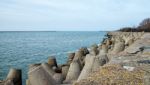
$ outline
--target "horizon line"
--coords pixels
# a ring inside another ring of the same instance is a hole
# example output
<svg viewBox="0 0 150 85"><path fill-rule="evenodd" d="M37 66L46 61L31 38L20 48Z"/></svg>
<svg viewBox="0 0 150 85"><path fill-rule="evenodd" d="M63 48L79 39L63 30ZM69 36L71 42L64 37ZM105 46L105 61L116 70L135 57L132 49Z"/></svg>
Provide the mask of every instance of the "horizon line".
<svg viewBox="0 0 150 85"><path fill-rule="evenodd" d="M109 30L56 30L58 31L54 30L0 30L0 32L105 32L103 31L107 32ZM111 30L109 31L113 31L115 30Z"/></svg>

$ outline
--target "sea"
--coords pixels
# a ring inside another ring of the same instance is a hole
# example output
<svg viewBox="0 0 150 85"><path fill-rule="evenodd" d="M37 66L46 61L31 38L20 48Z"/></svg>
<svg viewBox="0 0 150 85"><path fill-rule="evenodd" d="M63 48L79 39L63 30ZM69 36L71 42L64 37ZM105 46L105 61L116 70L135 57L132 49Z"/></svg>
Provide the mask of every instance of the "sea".
<svg viewBox="0 0 150 85"><path fill-rule="evenodd" d="M96 44L100 44L102 41L106 33L107 32L101 31L85 31L87 32L81 31L74 31L76 32L68 31L1 31L0 34L0 80L1 80L5 79L10 68L13 68L22 69L22 71L23 85L25 85L25 82L27 78L28 66L31 64L38 63L47 62L49 56L55 56L58 64L62 64L66 62L68 53L77 51L78 49L82 47L87 47L88 49L91 45Z"/></svg>

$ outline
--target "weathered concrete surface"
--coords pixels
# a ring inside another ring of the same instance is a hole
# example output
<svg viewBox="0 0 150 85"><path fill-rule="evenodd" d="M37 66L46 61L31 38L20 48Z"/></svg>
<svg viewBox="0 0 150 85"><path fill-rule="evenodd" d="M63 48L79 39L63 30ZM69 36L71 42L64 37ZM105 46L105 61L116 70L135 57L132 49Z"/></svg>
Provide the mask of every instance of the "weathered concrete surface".
<svg viewBox="0 0 150 85"><path fill-rule="evenodd" d="M0 85L4 85L4 81L0 80Z"/></svg>
<svg viewBox="0 0 150 85"><path fill-rule="evenodd" d="M85 59L85 64L82 71L81 72L77 81L81 81L79 80L84 79L92 72L92 67L94 60L95 56L94 56L90 54L88 54Z"/></svg>
<svg viewBox="0 0 150 85"><path fill-rule="evenodd" d="M124 32L126 33L117 32L111 33L113 38L114 39L111 39L113 44L112 45L112 50L115 44L115 41L119 39L123 39L126 43L127 41L125 40L131 40L132 42L119 52L114 54L112 51L108 52L107 55L109 58L109 62L105 65L114 65L111 70L109 66L108 74L110 70L110 73L109 75L105 75L103 76L104 73L107 72L107 67L102 68L106 70L102 71L101 66L97 73L90 73L90 75L85 78L87 79L83 79L77 82L75 85L107 85L114 84L118 85L120 83L117 81L124 82L124 83L120 84L123 85L150 85L150 33L141 33L143 32L135 33L130 33ZM121 75L124 76L128 76L130 80L129 80L130 82L125 82L126 80L127 78L122 79L124 80L120 80L119 77L119 75L121 79ZM126 74L128 75L121 74L121 72L129 73L130 74ZM116 74L112 74L115 73L115 69L113 68L119 69L117 71L116 69ZM121 66L116 68L116 66L115 65L119 65ZM114 78L108 78L112 76L114 76ZM115 75L118 79L114 79L115 77ZM134 82L131 84L129 83L132 82ZM131 39L134 39L134 41L132 40ZM113 73L111 73L112 70ZM117 73L119 73L120 71L120 74ZM127 39L128 37L129 39ZM114 72L113 70L114 69ZM136 76L138 77L135 77ZM139 77L140 76L142 77ZM110 82L111 81L113 82Z"/></svg>
<svg viewBox="0 0 150 85"><path fill-rule="evenodd" d="M109 63L112 64L116 63L121 65L125 67L129 67L130 68L125 68L129 70L133 68L138 69L140 69L144 71L145 73L144 78L145 76L144 81L145 79L144 84L145 85L150 85L150 33L146 33L142 36L131 45L123 51L123 52L116 55L110 55L111 57L111 59Z"/></svg>
<svg viewBox="0 0 150 85"><path fill-rule="evenodd" d="M135 53L143 50L147 51L145 50L150 51L150 49L143 49L149 47L150 47L150 33L145 33L141 38L137 40L130 46L124 51L126 52L131 53Z"/></svg>
<svg viewBox="0 0 150 85"><path fill-rule="evenodd" d="M7 76L5 83L5 85L22 85L22 73L21 69L19 69L11 68Z"/></svg>
<svg viewBox="0 0 150 85"><path fill-rule="evenodd" d="M80 74L80 67L79 62L75 60L75 61L72 62L69 69L67 74L66 78L67 79L63 82L67 84L69 83L72 83L77 80Z"/></svg>
<svg viewBox="0 0 150 85"><path fill-rule="evenodd" d="M61 73L57 73L53 75L53 77L56 82L56 84L62 84L63 82L63 77Z"/></svg>
<svg viewBox="0 0 150 85"><path fill-rule="evenodd" d="M56 83L54 79L53 80L52 76L47 73L48 72L44 70L42 66L39 66L35 68L34 69L29 71L28 73L28 77L30 81L30 84L33 85L56 85Z"/></svg>

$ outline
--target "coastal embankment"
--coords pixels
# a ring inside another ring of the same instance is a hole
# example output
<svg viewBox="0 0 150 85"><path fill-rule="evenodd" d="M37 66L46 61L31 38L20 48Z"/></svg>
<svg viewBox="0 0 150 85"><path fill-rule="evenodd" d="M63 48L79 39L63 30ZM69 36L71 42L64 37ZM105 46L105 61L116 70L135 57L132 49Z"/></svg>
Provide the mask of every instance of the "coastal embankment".
<svg viewBox="0 0 150 85"><path fill-rule="evenodd" d="M55 56L50 56L47 62L40 63L36 64L33 64L29 66L29 70L27 74L28 75L28 79L26 81L26 85L150 85L150 33L138 32L108 32L101 44L97 45L95 44L90 47L90 49L83 47L76 51L77 52L69 53L68 55L68 59L66 63L59 65L57 63ZM21 70L19 69L11 69L6 79L2 81L0 81L0 85L22 85L21 76Z"/></svg>

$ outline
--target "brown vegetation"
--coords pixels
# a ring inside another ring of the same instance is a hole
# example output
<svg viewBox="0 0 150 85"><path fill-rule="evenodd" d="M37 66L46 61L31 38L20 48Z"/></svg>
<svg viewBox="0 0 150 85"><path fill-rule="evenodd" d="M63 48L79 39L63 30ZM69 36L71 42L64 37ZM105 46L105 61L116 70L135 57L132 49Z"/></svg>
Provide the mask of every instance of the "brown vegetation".
<svg viewBox="0 0 150 85"><path fill-rule="evenodd" d="M117 31L126 32L142 32L142 31L146 32L150 32L150 18L147 18L143 20L139 25L140 26L134 27L126 27L122 28L119 30Z"/></svg>
<svg viewBox="0 0 150 85"><path fill-rule="evenodd" d="M144 72L141 70L137 69L133 71L129 71L125 69L118 65L114 65L116 64L112 65L107 65L103 67L102 67L97 71L93 73L86 79L84 79L74 85L144 85Z"/></svg>

